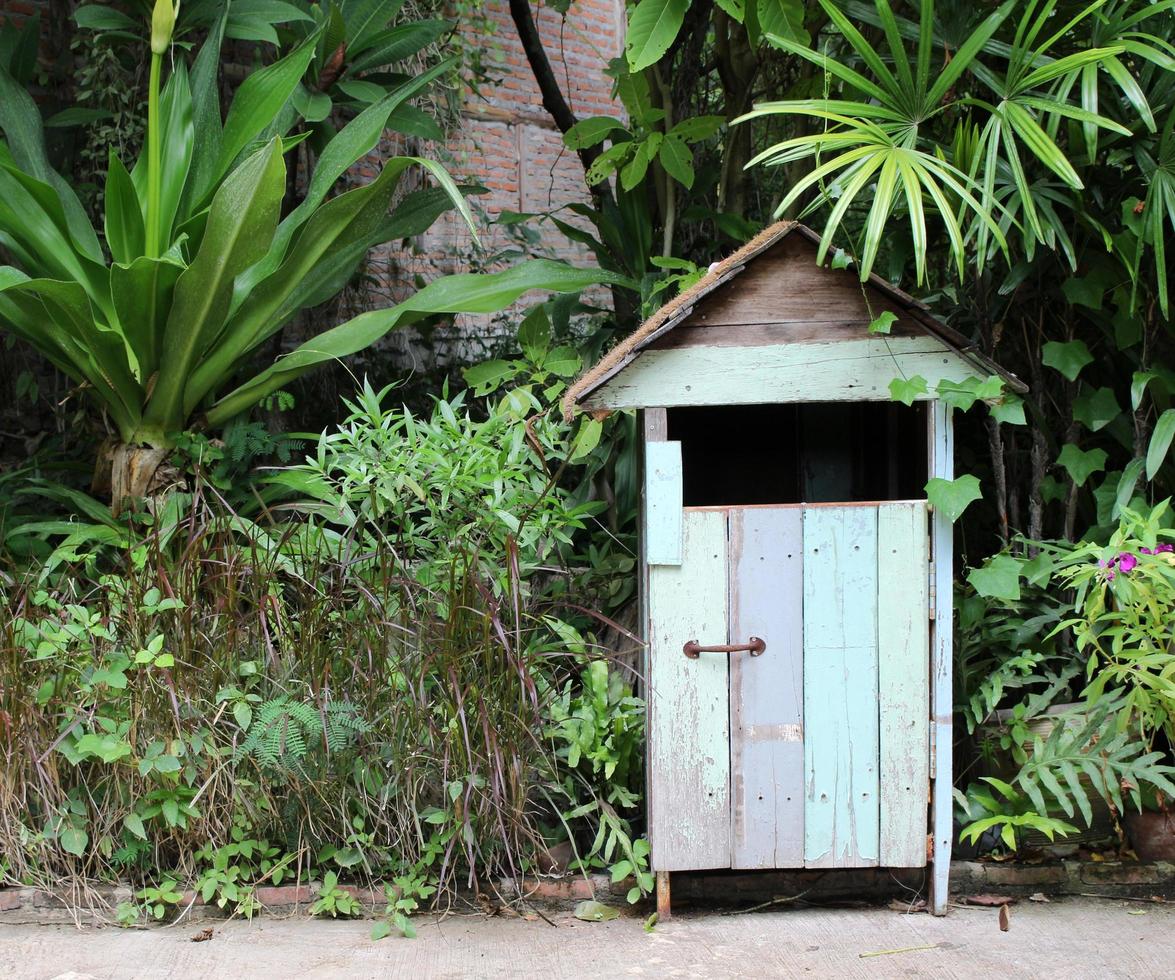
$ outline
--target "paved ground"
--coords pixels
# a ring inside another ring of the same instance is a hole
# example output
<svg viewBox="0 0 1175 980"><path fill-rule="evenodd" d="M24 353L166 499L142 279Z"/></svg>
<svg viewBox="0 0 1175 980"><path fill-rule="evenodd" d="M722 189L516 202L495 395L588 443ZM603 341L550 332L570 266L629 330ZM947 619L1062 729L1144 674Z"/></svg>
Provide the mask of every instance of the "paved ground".
<svg viewBox="0 0 1175 980"><path fill-rule="evenodd" d="M1062 898L1049 904L1021 903L1013 906L1009 932L1001 932L994 909L955 909L944 919L885 910L795 909L736 915L686 913L646 934L639 919L624 918L608 923L583 923L564 913L552 917L554 927L542 921L461 916L421 920L419 938L369 940L369 924L298 919L188 924L142 931L78 930L64 926L0 926L0 976L7 978L186 978L401 977L425 980L460 978L696 977L711 980L732 977L860 977L1099 978L1158 978L1175 976L1175 906ZM216 929L212 941L192 943L189 936L210 924Z"/></svg>

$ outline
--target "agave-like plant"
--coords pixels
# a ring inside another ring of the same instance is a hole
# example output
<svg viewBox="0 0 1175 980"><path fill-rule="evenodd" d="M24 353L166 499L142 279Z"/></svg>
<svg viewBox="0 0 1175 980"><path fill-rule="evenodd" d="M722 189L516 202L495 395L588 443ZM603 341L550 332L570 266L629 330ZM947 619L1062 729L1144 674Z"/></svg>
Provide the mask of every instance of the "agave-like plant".
<svg viewBox="0 0 1175 980"><path fill-rule="evenodd" d="M440 164L422 158L397 157L387 161L376 180L327 199L346 169L376 146L390 114L449 66L443 64L403 84L353 118L320 152L303 201L284 217L280 213L286 185L284 155L301 137L288 135L298 118L292 98L317 48L315 35L243 82L222 121L216 77L226 18L222 16L188 69L178 57L165 86L161 80L176 15L172 0L157 0L152 17L146 149L130 170L112 153L105 189L103 244L72 188L49 164L39 111L26 91L0 69L0 249L12 263L0 267L0 324L31 344L93 396L111 421L123 446L113 455L114 500L141 494L177 434L197 423L217 428L305 371L368 346L392 328L434 313L490 312L505 308L527 290L575 291L609 276L539 259L496 274L449 276L431 283L397 306L366 313L319 335L249 379L234 378L254 351L302 309L321 303L341 289L373 244L422 232L445 210L458 208L472 229L472 218L460 190ZM411 166L428 170L438 187L413 194L388 213L399 180Z"/></svg>

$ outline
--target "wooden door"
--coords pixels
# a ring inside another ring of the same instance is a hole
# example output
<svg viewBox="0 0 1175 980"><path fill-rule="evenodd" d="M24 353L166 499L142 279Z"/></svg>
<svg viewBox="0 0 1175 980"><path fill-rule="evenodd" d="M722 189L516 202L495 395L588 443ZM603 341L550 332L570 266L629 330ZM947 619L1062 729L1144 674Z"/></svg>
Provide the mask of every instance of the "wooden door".
<svg viewBox="0 0 1175 980"><path fill-rule="evenodd" d="M649 823L655 869L910 867L926 864L929 703L928 578L926 504L918 502L685 509L681 516L679 564L651 565L649 572ZM746 644L753 636L766 641L765 653L703 653L695 660L683 656L685 642Z"/></svg>

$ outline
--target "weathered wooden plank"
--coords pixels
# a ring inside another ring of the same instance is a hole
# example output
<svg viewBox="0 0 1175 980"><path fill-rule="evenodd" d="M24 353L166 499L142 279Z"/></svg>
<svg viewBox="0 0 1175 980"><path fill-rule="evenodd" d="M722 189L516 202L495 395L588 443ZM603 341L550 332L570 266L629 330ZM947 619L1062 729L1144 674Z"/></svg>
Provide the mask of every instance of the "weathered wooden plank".
<svg viewBox="0 0 1175 980"><path fill-rule="evenodd" d="M806 320L794 322L776 322L718 325L698 324L695 319L676 327L648 345L648 349L666 349L683 347L728 346L768 346L773 344L868 339L870 320ZM915 320L907 318L896 321L891 325L890 337L924 337L928 334Z"/></svg>
<svg viewBox="0 0 1175 980"><path fill-rule="evenodd" d="M934 915L946 915L949 894L949 870L953 834L952 763L953 716L952 695L953 620L952 613L953 557L953 526L945 514L935 509L931 518L932 589L934 617L931 623L931 704L934 741L932 801L933 863L931 905ZM951 408L943 403L935 401L929 414L930 470L932 476L953 480L954 466L954 441Z"/></svg>
<svg viewBox="0 0 1175 980"><path fill-rule="evenodd" d="M730 643L745 643L752 635L764 639L768 647L761 657L732 654L730 689L732 795L732 868L782 868L803 866L804 777L803 772L803 642L802 511L796 508L730 510Z"/></svg>
<svg viewBox="0 0 1175 980"><path fill-rule="evenodd" d="M890 400L889 384L895 377L922 375L931 390L944 379L960 380L978 373L978 369L936 337L901 337L740 347L695 347L648 351L585 399L582 406L591 410L660 406L749 404L775 402Z"/></svg>
<svg viewBox="0 0 1175 980"><path fill-rule="evenodd" d="M927 506L924 502L882 504L878 510L878 658L880 786L880 864L887 867L920 867L926 864L927 808L929 728L929 639Z"/></svg>
<svg viewBox="0 0 1175 980"><path fill-rule="evenodd" d="M862 287L854 272L823 267L814 262L814 249L811 243L793 235L784 239L749 263L740 275L696 303L692 322L720 325L776 322L782 320L862 320L869 322L883 311L892 311L903 317L910 314L874 286Z"/></svg>
<svg viewBox="0 0 1175 980"><path fill-rule="evenodd" d="M820 868L876 866L879 855L877 668L877 512L875 508L804 508L804 638L805 866Z"/></svg>
<svg viewBox="0 0 1175 980"><path fill-rule="evenodd" d="M659 871L730 867L730 787L728 666L725 654L702 654L694 661L683 656L682 647L693 638L704 644L722 644L728 634L726 586L727 582L727 518L724 512L688 512L683 519L683 562L676 566L663 565L650 567L650 615L652 627L648 698L649 832L652 867Z"/></svg>
<svg viewBox="0 0 1175 980"><path fill-rule="evenodd" d="M683 475L681 443L676 441L646 442L645 451L645 515L646 529L645 560L651 566L680 564L682 560Z"/></svg>

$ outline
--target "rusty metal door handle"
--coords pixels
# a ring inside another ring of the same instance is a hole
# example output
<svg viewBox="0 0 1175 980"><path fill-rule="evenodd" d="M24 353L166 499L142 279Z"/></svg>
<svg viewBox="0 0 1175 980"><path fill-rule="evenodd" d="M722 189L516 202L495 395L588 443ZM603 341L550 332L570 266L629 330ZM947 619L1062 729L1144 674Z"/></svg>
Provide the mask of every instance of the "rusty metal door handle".
<svg viewBox="0 0 1175 980"><path fill-rule="evenodd" d="M700 645L697 640L690 640L683 645L683 652L686 657L692 659L698 659L701 653L724 653L749 652L753 657L762 655L766 649L766 644L764 640L755 636L751 636L746 644L729 644L705 646Z"/></svg>

